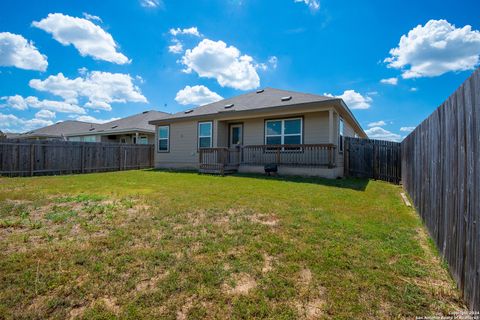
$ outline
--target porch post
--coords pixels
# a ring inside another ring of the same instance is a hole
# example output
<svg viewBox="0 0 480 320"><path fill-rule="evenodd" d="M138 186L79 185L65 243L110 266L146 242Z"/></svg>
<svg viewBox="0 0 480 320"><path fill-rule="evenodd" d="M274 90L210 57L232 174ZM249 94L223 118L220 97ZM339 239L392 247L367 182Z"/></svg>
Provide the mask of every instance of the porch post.
<svg viewBox="0 0 480 320"><path fill-rule="evenodd" d="M329 143L332 144L334 143L334 132L333 128L334 122L333 113L333 109L329 109Z"/></svg>
<svg viewBox="0 0 480 320"><path fill-rule="evenodd" d="M139 133L137 132L135 133L136 139L136 144L139 144Z"/></svg>

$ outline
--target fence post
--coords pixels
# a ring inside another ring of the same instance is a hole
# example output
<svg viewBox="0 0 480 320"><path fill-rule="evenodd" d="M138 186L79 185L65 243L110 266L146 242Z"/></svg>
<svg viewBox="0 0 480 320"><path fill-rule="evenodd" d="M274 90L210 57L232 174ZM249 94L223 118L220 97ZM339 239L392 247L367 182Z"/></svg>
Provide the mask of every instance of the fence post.
<svg viewBox="0 0 480 320"><path fill-rule="evenodd" d="M33 176L34 174L34 170L35 152L35 145L33 142L30 147L30 176Z"/></svg>
<svg viewBox="0 0 480 320"><path fill-rule="evenodd" d="M281 147L277 147L276 160L277 165L280 164L280 155Z"/></svg>
<svg viewBox="0 0 480 320"><path fill-rule="evenodd" d="M119 152L118 150L119 156L118 154L119 158L119 171L123 170L122 169L122 146L120 143L118 146L119 148Z"/></svg>
<svg viewBox="0 0 480 320"><path fill-rule="evenodd" d="M81 151L81 173L85 173L85 146L82 142Z"/></svg>
<svg viewBox="0 0 480 320"><path fill-rule="evenodd" d="M344 141L344 176L346 177L350 175L348 173L349 169L349 165L348 161L349 155L349 150L350 140L347 136Z"/></svg>
<svg viewBox="0 0 480 320"><path fill-rule="evenodd" d="M151 145L150 148L150 166L152 169L155 165L155 145Z"/></svg>

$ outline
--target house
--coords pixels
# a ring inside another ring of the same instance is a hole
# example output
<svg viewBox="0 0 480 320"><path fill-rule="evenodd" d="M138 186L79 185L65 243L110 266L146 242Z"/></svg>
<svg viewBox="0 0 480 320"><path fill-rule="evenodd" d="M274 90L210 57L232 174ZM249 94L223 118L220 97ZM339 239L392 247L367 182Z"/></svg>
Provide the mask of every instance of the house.
<svg viewBox="0 0 480 320"><path fill-rule="evenodd" d="M156 127L156 145L155 164L157 168L198 169L202 172L224 173L229 172L264 172L264 166L273 164L280 174L308 175L332 178L343 176L343 137L347 136L367 138L366 134L342 99L270 88L267 88L170 115L150 122Z"/></svg>
<svg viewBox="0 0 480 320"><path fill-rule="evenodd" d="M93 124L92 127L87 130L68 135L68 141L74 141L97 142L108 142L134 144L155 144L155 127L148 122L155 119L162 119L170 114L154 110L150 110L117 120L101 124Z"/></svg>
<svg viewBox="0 0 480 320"><path fill-rule="evenodd" d="M50 126L30 131L19 136L19 138L30 139L39 139L62 140L90 142L105 142L137 144L154 144L154 137L155 127L149 124L150 120L162 118L168 115L167 113L151 110L120 119L101 124L71 120L60 122Z"/></svg>

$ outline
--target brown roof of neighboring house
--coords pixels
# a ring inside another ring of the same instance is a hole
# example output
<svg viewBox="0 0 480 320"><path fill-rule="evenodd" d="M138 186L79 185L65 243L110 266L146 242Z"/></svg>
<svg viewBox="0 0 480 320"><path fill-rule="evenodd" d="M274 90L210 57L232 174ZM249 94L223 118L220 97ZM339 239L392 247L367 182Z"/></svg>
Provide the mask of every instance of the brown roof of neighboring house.
<svg viewBox="0 0 480 320"><path fill-rule="evenodd" d="M92 123L74 120L68 120L59 122L52 125L29 131L18 135L18 138L41 137L49 138L50 137L60 137L74 133L85 131L88 131L94 124Z"/></svg>
<svg viewBox="0 0 480 320"><path fill-rule="evenodd" d="M170 114L163 112L151 110L120 119L101 124L72 120L63 121L52 125L27 132L19 135L18 138L44 137L47 138L60 138L65 136L88 135L125 132L129 131L154 132L154 126L148 123L150 120L162 118Z"/></svg>
<svg viewBox="0 0 480 320"><path fill-rule="evenodd" d="M105 123L101 124L93 124L92 129L88 130L87 134L97 134L95 133L103 134L107 132L118 132L133 131L154 132L155 130L154 125L149 124L149 121L164 118L171 114L163 112L152 110L149 111L145 111L141 113Z"/></svg>

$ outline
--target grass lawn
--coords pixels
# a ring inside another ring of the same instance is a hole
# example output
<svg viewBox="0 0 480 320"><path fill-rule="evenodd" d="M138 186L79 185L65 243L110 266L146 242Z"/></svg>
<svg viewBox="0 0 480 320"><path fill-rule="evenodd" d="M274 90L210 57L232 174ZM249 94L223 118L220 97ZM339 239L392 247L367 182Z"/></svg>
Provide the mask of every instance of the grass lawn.
<svg viewBox="0 0 480 320"><path fill-rule="evenodd" d="M22 178L0 178L0 319L58 319L73 318L96 319L222 319L226 318L241 319L390 319L449 313L464 308L453 283L414 211L403 204L400 195L401 188L387 183L363 180L286 179L239 175L223 177L146 170L69 176Z"/></svg>

